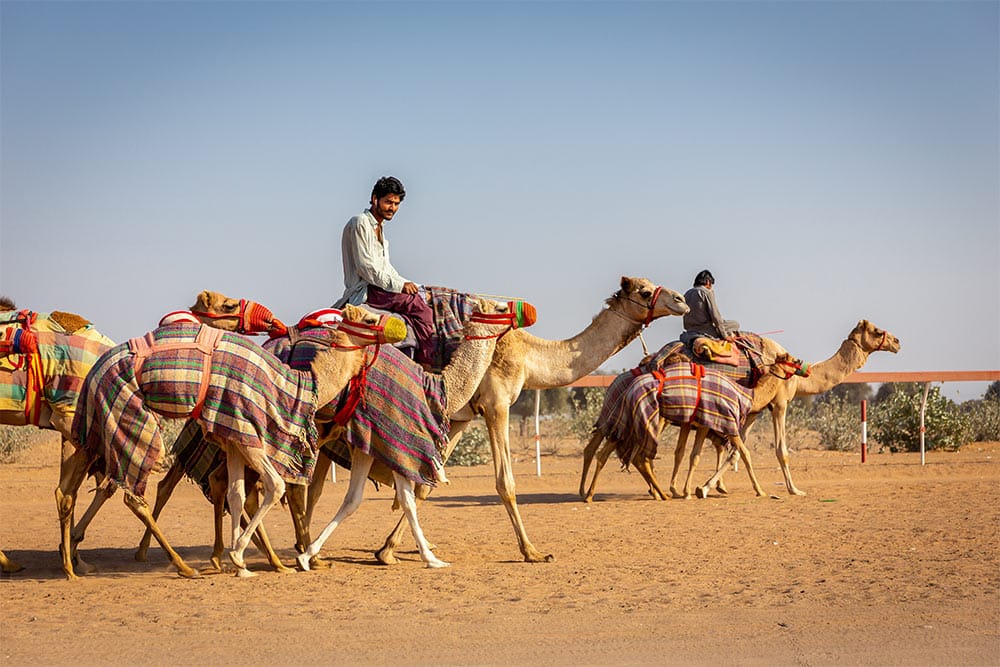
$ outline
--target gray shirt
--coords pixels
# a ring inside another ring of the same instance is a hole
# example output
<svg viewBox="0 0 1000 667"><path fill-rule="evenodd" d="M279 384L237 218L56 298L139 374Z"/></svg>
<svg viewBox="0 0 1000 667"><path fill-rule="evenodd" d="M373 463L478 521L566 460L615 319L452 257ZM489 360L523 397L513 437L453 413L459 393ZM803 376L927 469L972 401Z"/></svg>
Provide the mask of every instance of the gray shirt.
<svg viewBox="0 0 1000 667"><path fill-rule="evenodd" d="M683 322L685 333L689 332L707 334L714 337L725 338L739 330L739 322L723 320L715 301L714 291L702 286L690 288L684 295L685 300L690 309L688 313L683 316Z"/></svg>
<svg viewBox="0 0 1000 667"><path fill-rule="evenodd" d="M405 283L410 281L399 274L391 264L389 256L389 244L384 232L381 242L376 231L377 221L368 209L351 218L345 226L342 235L342 258L343 262L345 291L335 306L342 307L345 303L360 304L366 300L368 286L373 285L389 292L401 293Z"/></svg>

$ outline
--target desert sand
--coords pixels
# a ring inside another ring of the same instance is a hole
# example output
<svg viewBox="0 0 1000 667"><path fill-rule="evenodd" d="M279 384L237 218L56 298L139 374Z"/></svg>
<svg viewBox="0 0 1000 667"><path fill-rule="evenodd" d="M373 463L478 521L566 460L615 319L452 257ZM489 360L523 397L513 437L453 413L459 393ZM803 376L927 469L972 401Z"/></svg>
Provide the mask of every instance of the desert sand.
<svg viewBox="0 0 1000 667"><path fill-rule="evenodd" d="M256 549L247 551L255 579L218 575L180 579L157 547L146 564L132 558L143 528L116 496L95 520L80 551L99 570L72 583L63 579L58 553L58 527L53 494L58 479L57 446L50 438L26 452L19 462L0 466L0 546L26 570L0 578L0 663L5 665L210 664L243 665L327 664L486 665L1000 665L1000 443L972 443L956 453L902 454L872 453L863 465L858 454L805 449L793 452L792 470L806 497L787 496L775 458L766 446L755 446L755 468L770 497L756 498L743 470L727 475L730 494L701 500L654 501L639 478L609 461L594 504L583 504L577 496L581 443L547 444L540 477L529 443L519 444L516 468L519 506L533 544L556 560L534 564L522 562L509 520L494 490L492 465L449 468L450 484L437 490L419 511L424 530L450 569L424 569L408 535L397 566L379 566L371 556L397 518L388 489L367 488L365 504L330 538L322 555L332 561L332 569L286 574L272 573ZM160 523L186 560L196 568L207 565L212 537L211 508L192 484L182 483ZM286 509L276 508L265 523L280 555L294 564L293 533ZM346 490L346 473L341 469L319 504L314 532L329 520ZM661 448L656 470L668 479L673 451ZM705 479L715 461L712 455L701 458Z"/></svg>

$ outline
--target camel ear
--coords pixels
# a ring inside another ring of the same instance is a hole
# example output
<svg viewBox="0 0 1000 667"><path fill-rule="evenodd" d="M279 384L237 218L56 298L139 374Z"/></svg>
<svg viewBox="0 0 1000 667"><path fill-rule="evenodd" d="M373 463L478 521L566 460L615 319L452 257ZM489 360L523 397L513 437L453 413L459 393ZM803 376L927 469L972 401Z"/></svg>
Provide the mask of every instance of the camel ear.
<svg viewBox="0 0 1000 667"><path fill-rule="evenodd" d="M622 276L621 279L620 286L623 292L626 293L633 291L634 280L631 278L626 276Z"/></svg>

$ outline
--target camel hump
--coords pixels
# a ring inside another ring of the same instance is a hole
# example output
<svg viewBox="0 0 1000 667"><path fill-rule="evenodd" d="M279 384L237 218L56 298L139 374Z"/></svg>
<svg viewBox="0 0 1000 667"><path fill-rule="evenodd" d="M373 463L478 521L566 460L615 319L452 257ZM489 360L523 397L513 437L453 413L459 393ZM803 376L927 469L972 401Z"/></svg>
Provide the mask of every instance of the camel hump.
<svg viewBox="0 0 1000 667"><path fill-rule="evenodd" d="M73 334L91 324L90 321L77 314L60 311L52 311L48 316L68 333Z"/></svg>

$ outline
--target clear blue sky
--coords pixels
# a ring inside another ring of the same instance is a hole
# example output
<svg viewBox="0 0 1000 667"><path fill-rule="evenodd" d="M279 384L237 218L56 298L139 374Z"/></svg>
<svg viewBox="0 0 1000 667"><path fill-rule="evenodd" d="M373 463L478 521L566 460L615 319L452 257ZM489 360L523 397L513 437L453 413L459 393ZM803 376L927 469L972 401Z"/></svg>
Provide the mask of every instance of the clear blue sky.
<svg viewBox="0 0 1000 667"><path fill-rule="evenodd" d="M683 292L702 267L714 271L720 309L746 329L770 333L796 355L815 361L831 355L858 319L867 318L902 338L900 355L873 355L865 371L1000 369L1000 100L997 2L570 2L546 3L4 2L0 11L0 292L35 310L75 310L118 342L152 329L163 312L189 306L201 288L259 300L287 321L332 302L343 289L339 237L344 222L366 206L372 183L386 173L402 178L409 195L387 230L398 270L418 283L526 298L540 310L534 333L549 338L569 338L587 325L623 275L640 275ZM645 336L652 348L678 337L681 320L655 322ZM629 368L642 354L638 341L604 365L605 370ZM979 397L984 385L945 388L960 399Z"/></svg>

